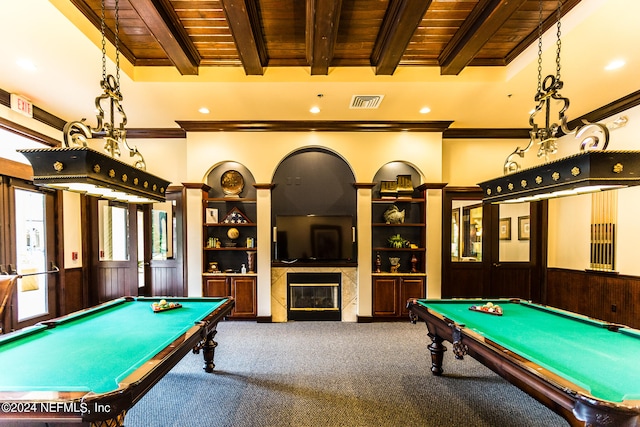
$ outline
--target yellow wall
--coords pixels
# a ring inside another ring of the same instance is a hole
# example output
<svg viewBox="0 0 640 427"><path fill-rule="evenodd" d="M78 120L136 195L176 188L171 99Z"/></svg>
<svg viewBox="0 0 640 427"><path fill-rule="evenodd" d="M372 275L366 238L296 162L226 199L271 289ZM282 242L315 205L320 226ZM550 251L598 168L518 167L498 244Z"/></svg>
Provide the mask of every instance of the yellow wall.
<svg viewBox="0 0 640 427"><path fill-rule="evenodd" d="M502 139L445 139L443 143L443 180L450 186L473 186L479 183L502 175L504 161L517 146L525 147L529 141L524 140Z"/></svg>
<svg viewBox="0 0 640 427"><path fill-rule="evenodd" d="M258 183L271 183L276 169L281 161L289 154L304 147L322 147L338 153L352 169L356 182L372 182L375 174L385 164L394 161L403 161L412 165L422 174L423 182L442 182L442 154L440 133L380 132L213 132L209 133L190 133L187 138L187 182L204 182L207 174L217 164L227 161L239 162L248 168ZM359 280L358 316L371 316L371 291L370 272L372 267L370 254L363 242L371 242L370 211L370 196L368 190L360 190L358 198ZM427 246L427 294L432 297L440 297L441 192L432 190L427 197ZM258 302L259 316L270 316L270 282L270 199L262 196L259 191L259 215L258 264ZM202 259L201 255L202 227L189 227L188 233L189 251L187 255L189 276L188 286L190 295L199 295L201 288ZM197 197L188 196L188 212L200 211L201 207Z"/></svg>
<svg viewBox="0 0 640 427"><path fill-rule="evenodd" d="M191 182L203 182L204 178L213 165L226 161L237 161L246 166L252 173L257 182L264 183L270 182L279 162L289 154L300 148L313 146L324 147L337 153L350 165L358 182L371 182L378 169L383 165L391 161L402 160L415 165L424 175L426 182L441 182L442 176L440 133L378 132L230 132L200 133L194 132L188 135L187 172L187 180Z"/></svg>
<svg viewBox="0 0 640 427"><path fill-rule="evenodd" d="M415 166L423 174L423 182L446 182L451 186L470 186L502 174L503 161L518 146L525 146L528 141L483 139L442 141L440 133L402 132L222 132L200 133L195 132L182 139L132 140L144 155L150 172L170 180L173 184L203 182L209 170L222 161L238 161L249 169L258 183L269 183L280 161L289 154L302 147L325 147L343 157L353 170L357 182L371 182L378 169L390 161L405 161ZM589 267L589 224L591 200L589 195L549 201L549 266L582 270ZM640 275L640 265L637 261L637 242L640 238L640 202L640 188L619 190L619 203L616 270L623 274ZM441 197L439 191L432 190L428 192L427 215L428 253L427 257L428 297L439 297L440 290ZM197 294L201 288L201 207L199 195L190 194L187 201L189 294ZM640 106L623 113L630 120L626 126L612 131L609 150L637 149L637 135L640 130ZM60 140L62 133L0 105L0 117ZM67 252L77 251L79 234L65 217L65 248ZM555 158L577 153L579 144L571 135L559 140L559 152ZM80 217L78 203L72 198L65 197L65 214ZM536 155L537 147L533 147L521 163L526 167L542 162ZM358 226L360 242L367 240L370 229L364 222ZM71 262L69 254L65 253L65 267L75 267L83 261ZM361 295L365 307L371 295ZM602 121L611 122L620 116L615 116ZM260 216L268 218L268 210ZM260 283L269 284L265 277ZM367 204L359 202L360 209Z"/></svg>

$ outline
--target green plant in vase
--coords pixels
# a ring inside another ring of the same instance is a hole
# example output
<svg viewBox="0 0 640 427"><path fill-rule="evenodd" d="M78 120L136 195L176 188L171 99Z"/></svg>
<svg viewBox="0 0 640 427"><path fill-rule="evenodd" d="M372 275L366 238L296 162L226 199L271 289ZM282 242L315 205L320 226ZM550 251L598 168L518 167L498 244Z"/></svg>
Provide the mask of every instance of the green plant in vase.
<svg viewBox="0 0 640 427"><path fill-rule="evenodd" d="M406 246L407 240L401 237L399 233L388 238L388 242L390 247L393 248L402 248Z"/></svg>

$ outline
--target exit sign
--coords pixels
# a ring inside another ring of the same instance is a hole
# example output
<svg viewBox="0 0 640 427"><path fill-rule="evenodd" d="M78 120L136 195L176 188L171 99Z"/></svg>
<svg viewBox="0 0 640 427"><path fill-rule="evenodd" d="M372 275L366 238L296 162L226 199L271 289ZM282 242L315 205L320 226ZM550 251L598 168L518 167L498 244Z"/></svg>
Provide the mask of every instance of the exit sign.
<svg viewBox="0 0 640 427"><path fill-rule="evenodd" d="M21 96L12 93L10 97L11 101L11 109L24 115L28 117L33 117L33 104L27 99Z"/></svg>

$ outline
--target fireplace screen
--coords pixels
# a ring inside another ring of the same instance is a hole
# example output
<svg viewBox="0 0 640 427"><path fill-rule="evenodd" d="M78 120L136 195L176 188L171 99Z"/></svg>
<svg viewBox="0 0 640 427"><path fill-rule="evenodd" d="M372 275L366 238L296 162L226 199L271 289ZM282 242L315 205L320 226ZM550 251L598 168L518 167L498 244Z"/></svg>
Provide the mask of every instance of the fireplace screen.
<svg viewBox="0 0 640 427"><path fill-rule="evenodd" d="M289 286L290 291L289 308L292 311L301 310L312 311L316 310L321 311L332 310L339 311L339 284L314 284L310 283L298 284L291 283Z"/></svg>

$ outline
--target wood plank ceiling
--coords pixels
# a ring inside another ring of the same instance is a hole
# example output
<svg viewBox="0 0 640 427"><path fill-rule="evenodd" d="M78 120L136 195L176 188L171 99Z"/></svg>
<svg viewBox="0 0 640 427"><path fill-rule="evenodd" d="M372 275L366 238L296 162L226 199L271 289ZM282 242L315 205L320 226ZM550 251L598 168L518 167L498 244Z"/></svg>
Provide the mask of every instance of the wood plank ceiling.
<svg viewBox="0 0 640 427"><path fill-rule="evenodd" d="M182 75L196 75L201 67L231 66L242 67L247 75L262 75L267 67L308 67L312 75L326 75L331 67L372 67L376 75L392 75L399 66L438 66L442 75L458 75L466 66L505 66L538 38L539 11L542 4L543 31L557 23L557 0L249 0L119 0L119 43L122 54L135 66L175 66ZM101 0L70 0L96 27L100 28ZM105 0L105 16L108 40L115 42L115 0ZM562 16L581 0L562 0Z"/></svg>

